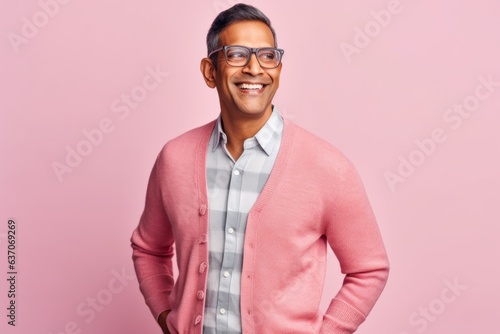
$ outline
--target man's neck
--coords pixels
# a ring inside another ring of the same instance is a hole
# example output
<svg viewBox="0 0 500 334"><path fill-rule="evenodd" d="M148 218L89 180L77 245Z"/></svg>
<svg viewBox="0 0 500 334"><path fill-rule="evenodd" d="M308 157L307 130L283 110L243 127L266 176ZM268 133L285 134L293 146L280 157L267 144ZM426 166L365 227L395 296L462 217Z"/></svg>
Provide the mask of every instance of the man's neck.
<svg viewBox="0 0 500 334"><path fill-rule="evenodd" d="M254 136L265 124L271 115L273 110L269 108L270 112L266 111L261 117L251 118L238 118L230 116L226 112L221 112L222 123L223 129L228 139L226 147L235 161L240 157L244 150L243 145L245 140Z"/></svg>

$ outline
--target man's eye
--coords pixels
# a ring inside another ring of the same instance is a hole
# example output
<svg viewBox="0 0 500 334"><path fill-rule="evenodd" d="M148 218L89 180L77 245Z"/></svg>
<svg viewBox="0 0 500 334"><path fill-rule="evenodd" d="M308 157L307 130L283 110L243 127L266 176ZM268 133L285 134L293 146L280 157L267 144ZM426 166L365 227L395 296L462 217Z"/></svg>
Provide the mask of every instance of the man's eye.
<svg viewBox="0 0 500 334"><path fill-rule="evenodd" d="M232 52L227 54L228 58L235 59L242 58L246 58L246 55L244 53L240 52Z"/></svg>
<svg viewBox="0 0 500 334"><path fill-rule="evenodd" d="M276 57L275 56L274 52L263 52L262 54L261 52L260 58L268 60L272 60Z"/></svg>

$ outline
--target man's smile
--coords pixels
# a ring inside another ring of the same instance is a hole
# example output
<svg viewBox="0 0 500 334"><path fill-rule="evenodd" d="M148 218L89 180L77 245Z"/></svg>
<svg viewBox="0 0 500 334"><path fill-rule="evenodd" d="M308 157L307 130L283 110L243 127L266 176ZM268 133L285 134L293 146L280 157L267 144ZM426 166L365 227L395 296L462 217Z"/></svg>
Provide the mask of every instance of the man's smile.
<svg viewBox="0 0 500 334"><path fill-rule="evenodd" d="M267 85L268 84L258 83L242 82L240 83L236 83L236 85L239 89L241 92L253 94L258 94L262 93Z"/></svg>

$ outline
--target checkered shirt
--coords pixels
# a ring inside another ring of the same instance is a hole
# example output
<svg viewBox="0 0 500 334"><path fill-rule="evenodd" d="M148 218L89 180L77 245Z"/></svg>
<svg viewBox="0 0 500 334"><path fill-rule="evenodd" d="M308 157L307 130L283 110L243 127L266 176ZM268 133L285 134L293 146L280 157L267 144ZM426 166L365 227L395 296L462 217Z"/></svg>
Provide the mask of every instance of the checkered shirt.
<svg viewBox="0 0 500 334"><path fill-rule="evenodd" d="M244 141L244 151L237 161L232 158L226 147L227 137L222 128L222 122L220 114L217 120L209 142L207 154L207 182L209 213L209 266L204 319L204 334L230 334L241 333L240 294L240 283L243 258L243 247L248 213L256 201L267 180L275 161L280 146L283 128L283 120L275 108L265 125L257 132L255 136Z"/></svg>

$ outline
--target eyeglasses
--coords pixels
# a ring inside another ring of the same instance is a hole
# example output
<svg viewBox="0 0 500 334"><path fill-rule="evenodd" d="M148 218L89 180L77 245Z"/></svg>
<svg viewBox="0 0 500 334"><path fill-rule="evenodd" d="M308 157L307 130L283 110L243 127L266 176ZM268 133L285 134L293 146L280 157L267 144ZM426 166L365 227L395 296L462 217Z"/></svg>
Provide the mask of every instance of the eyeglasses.
<svg viewBox="0 0 500 334"><path fill-rule="evenodd" d="M251 48L243 46L224 46L211 52L208 56L210 58L215 53L223 50L224 52L225 59L228 65L238 67L245 67L249 62L252 54L256 55L259 64L262 68L271 69L278 67L280 65L284 50L270 47L258 48Z"/></svg>

